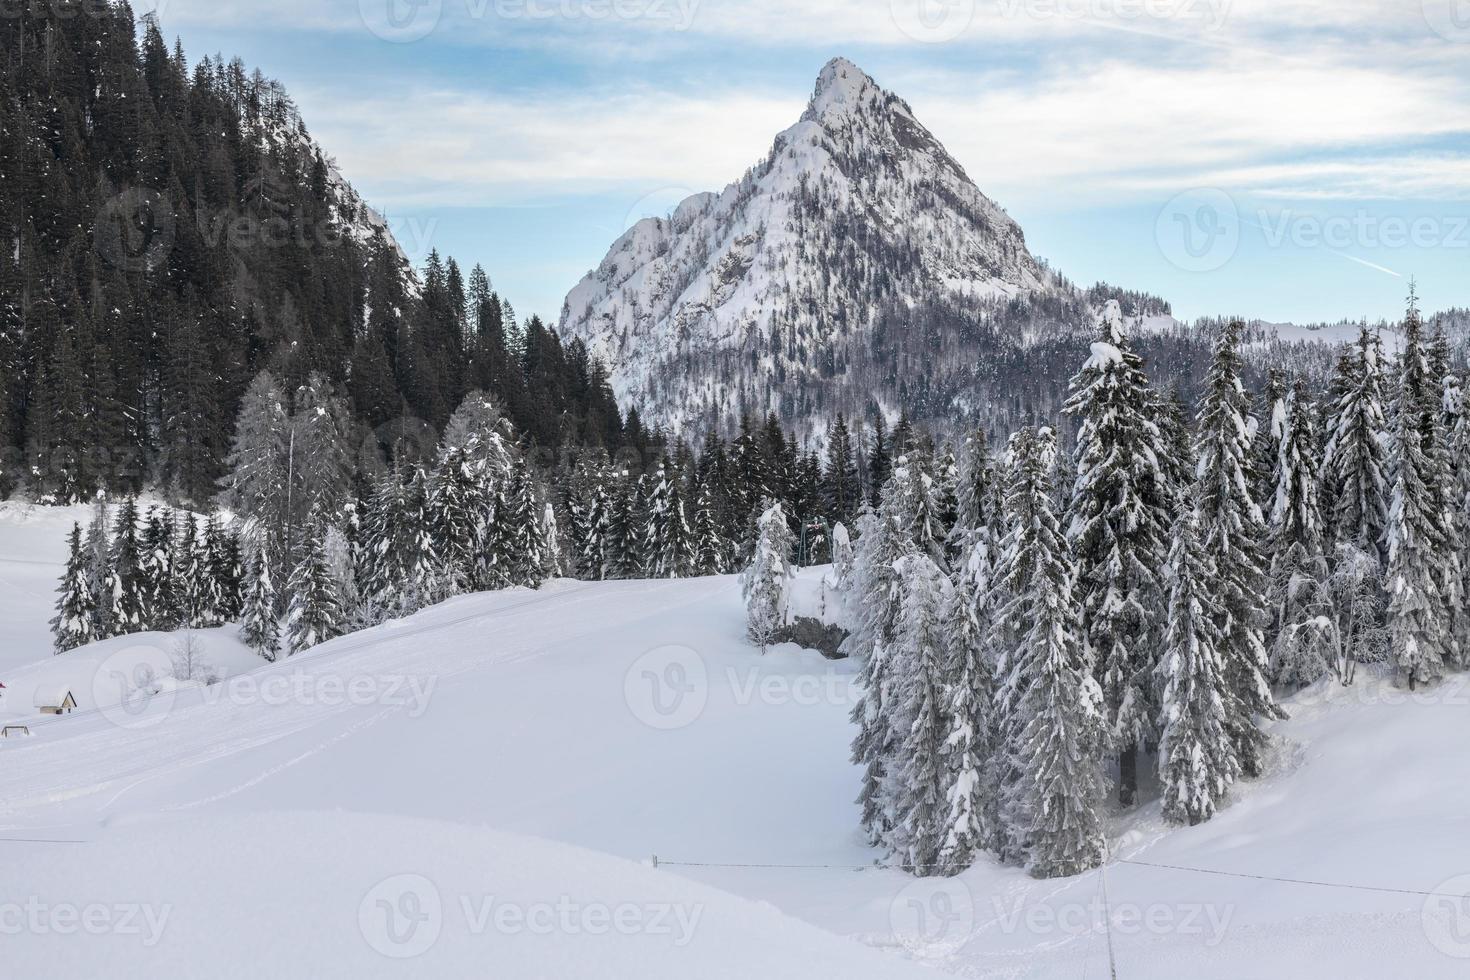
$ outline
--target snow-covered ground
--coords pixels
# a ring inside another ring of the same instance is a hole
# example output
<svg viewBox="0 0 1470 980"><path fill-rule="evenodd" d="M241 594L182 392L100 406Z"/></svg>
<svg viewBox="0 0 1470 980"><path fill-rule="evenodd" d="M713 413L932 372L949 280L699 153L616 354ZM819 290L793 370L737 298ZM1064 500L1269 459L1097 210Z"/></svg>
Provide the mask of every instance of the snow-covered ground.
<svg viewBox="0 0 1470 980"><path fill-rule="evenodd" d="M986 861L955 879L919 879L877 867L856 826L857 771L847 762L854 666L783 644L762 657L744 641L738 582L729 577L666 582L552 583L541 590L464 597L207 688L170 687L149 702L31 722L32 738L0 741L0 952L5 976L254 976L763 977L1106 976L1110 944L1120 978L1470 976L1470 901L1456 901L1470 874L1470 783L1462 774L1469 688L1460 681L1413 699L1366 679L1353 689L1321 688L1293 702L1270 776L1243 788L1216 820L1195 829L1165 828L1154 804L1114 821L1111 862L1103 873L1044 883Z"/></svg>
<svg viewBox="0 0 1470 980"><path fill-rule="evenodd" d="M85 527L92 513L88 507L42 507L14 501L0 502L0 682L7 682L11 668L45 658L52 650L52 638L48 624L55 598L55 591L67 557L67 536L74 522L79 522Z"/></svg>

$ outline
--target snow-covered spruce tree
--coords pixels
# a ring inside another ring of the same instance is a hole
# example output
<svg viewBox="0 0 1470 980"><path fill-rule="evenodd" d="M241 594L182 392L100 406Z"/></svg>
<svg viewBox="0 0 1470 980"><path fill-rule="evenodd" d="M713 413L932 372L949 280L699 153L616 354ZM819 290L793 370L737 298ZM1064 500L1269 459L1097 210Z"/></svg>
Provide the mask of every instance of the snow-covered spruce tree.
<svg viewBox="0 0 1470 980"><path fill-rule="evenodd" d="M1001 458L998 500L1002 511L1002 535L997 544L991 587L987 600L991 614L985 625L985 646L992 659L996 688L992 708L996 746L993 761L997 785L999 817L993 828L993 850L1000 859L1012 864L1022 861L1024 841L1007 822L1006 795L1019 778L1010 748L1018 742L1023 718L1018 716L1020 688L1005 686L1014 668L1014 656L1031 625L1023 619L1027 612L1019 597L1032 575L1035 558L1035 531L1026 511L1018 507L1032 499L1026 489L1027 465L1049 471L1053 463L1047 455L1055 452L1055 441L1048 429L1039 434L1035 427L1024 427L1011 435Z"/></svg>
<svg viewBox="0 0 1470 980"><path fill-rule="evenodd" d="M684 574L688 565L693 535L688 523L679 486L679 476L666 456L650 480L650 486L644 518L643 549L647 559L645 574L650 578L674 578Z"/></svg>
<svg viewBox="0 0 1470 980"><path fill-rule="evenodd" d="M483 531L482 516L485 510L480 501L483 484L465 450L458 447L449 447L442 453L428 491L428 514L431 525L430 532L437 543L449 593L456 594L475 589L476 563L483 552Z"/></svg>
<svg viewBox="0 0 1470 980"><path fill-rule="evenodd" d="M80 524L75 522L69 540L69 558L58 589L58 597L55 607L57 615L51 621L54 643L54 652L59 654L91 642L96 638L94 631L96 620L96 597L92 590Z"/></svg>
<svg viewBox="0 0 1470 980"><path fill-rule="evenodd" d="M323 547L328 567L344 616L343 632L350 632L361 627L361 622L357 614L361 607L361 595L356 580L353 547L343 527L330 524L323 535Z"/></svg>
<svg viewBox="0 0 1470 980"><path fill-rule="evenodd" d="M1452 631L1458 645L1458 666L1462 669L1470 668L1470 407L1460 379L1450 374L1445 385L1445 405L1447 456L1450 462L1450 489L1447 502L1458 545L1460 581L1460 602L1456 605Z"/></svg>
<svg viewBox="0 0 1470 980"><path fill-rule="evenodd" d="M111 620L112 603L109 584L111 572L111 537L109 529L106 498L99 494L95 502L94 512L88 527L84 545L84 557L87 573L88 586L93 598L94 610L92 634L96 640L114 635Z"/></svg>
<svg viewBox="0 0 1470 980"><path fill-rule="evenodd" d="M947 447L933 456L934 493L939 516L939 526L944 531L944 541L950 541L958 518L960 471L960 463L953 450ZM945 555L949 560L954 557L952 552Z"/></svg>
<svg viewBox="0 0 1470 980"><path fill-rule="evenodd" d="M950 543L953 553L957 555L966 549L968 532L984 528L988 531L993 541L999 539L999 494L987 437L983 429L975 429L964 438L958 458L958 473L956 495L956 515Z"/></svg>
<svg viewBox="0 0 1470 980"><path fill-rule="evenodd" d="M752 562L742 575L742 590L746 605L748 638L765 650L788 622L791 582L794 572L791 559L792 537L782 505L778 501L768 500L759 522L759 535Z"/></svg>
<svg viewBox="0 0 1470 980"><path fill-rule="evenodd" d="M1387 659L1387 635L1384 628L1385 604L1383 570L1376 551L1363 551L1355 543L1341 542L1337 546L1328 587L1336 624L1336 634L1339 639L1337 673L1343 684L1351 684L1354 678L1356 664L1360 662L1377 663Z"/></svg>
<svg viewBox="0 0 1470 980"><path fill-rule="evenodd" d="M1329 574L1323 549L1323 526L1316 454L1318 442L1313 409L1305 381L1298 378L1286 397L1284 422L1276 470L1277 482L1271 517L1270 603L1273 619L1270 647L1272 676L1276 683L1293 690L1310 684L1326 674L1335 662L1337 646L1336 623L1331 614L1326 587Z"/></svg>
<svg viewBox="0 0 1470 980"><path fill-rule="evenodd" d="M1119 762L1119 800L1125 807L1133 804L1137 788L1138 751L1156 739L1153 677L1164 627L1164 591L1158 575L1167 555L1167 530L1174 501L1159 462L1167 455L1141 359L1132 349L1117 302L1109 300L1100 325L1100 336L1082 369L1072 380L1066 411L1080 418L1067 538L1076 557L1076 589L1082 617L1083 641L1091 652Z"/></svg>
<svg viewBox="0 0 1470 980"><path fill-rule="evenodd" d="M145 629L168 631L174 628L180 623L181 613L177 600L180 584L175 581L175 522L173 513L169 509L149 506L139 539L139 569L144 581Z"/></svg>
<svg viewBox="0 0 1470 980"><path fill-rule="evenodd" d="M1395 479L1390 502L1388 534L1388 621L1391 655L1401 681L1411 689L1437 681L1443 674L1450 622L1442 590L1445 540L1441 513L1436 510L1436 482L1444 475L1439 466L1442 438L1440 394L1431 383L1418 310L1412 292L1403 327L1399 366L1399 386L1393 443Z"/></svg>
<svg viewBox="0 0 1470 980"><path fill-rule="evenodd" d="M1447 667L1458 668L1470 664L1470 644L1465 643L1470 630L1470 610L1467 606L1465 544L1461 531L1468 519L1459 507L1461 500L1458 490L1463 460L1453 456L1453 441L1463 406L1458 377L1451 371L1451 354L1448 340L1440 324L1430 344L1428 359L1431 389L1440 393L1440 436L1437 442L1438 451L1433 461L1435 511L1439 516L1443 538L1441 551L1440 590L1447 618L1444 658Z"/></svg>
<svg viewBox="0 0 1470 980"><path fill-rule="evenodd" d="M863 768L862 788L857 801L861 808L861 822L873 845L885 841L893 820L886 789L888 770L897 736L890 714L891 652L895 640L899 592L893 563L916 549L894 514L890 499L885 499L879 512L865 511L859 518L857 543L846 606L857 614L854 627L842 649L859 662L858 684L860 693L850 715L858 730L852 744L852 761Z"/></svg>
<svg viewBox="0 0 1470 980"><path fill-rule="evenodd" d="M1339 365L1338 386L1343 393L1329 421L1332 429L1325 453L1324 472L1332 507L1331 520L1335 541L1348 544L1382 561L1386 534L1388 481L1386 451L1387 439L1379 339L1365 327L1361 329L1357 343L1347 350Z"/></svg>
<svg viewBox="0 0 1470 980"><path fill-rule="evenodd" d="M1156 402L1154 410L1159 426L1164 454L1160 461L1160 469L1168 494L1169 503L1167 529L1177 528L1180 520L1192 514L1194 505L1192 494L1197 463L1184 400L1176 384L1168 394Z"/></svg>
<svg viewBox="0 0 1470 980"><path fill-rule="evenodd" d="M405 577L397 587L397 615L407 615L419 609L443 600L448 595L449 585L444 563L433 535L429 504L429 481L425 470L416 467L404 487L404 551L400 559Z"/></svg>
<svg viewBox="0 0 1470 980"><path fill-rule="evenodd" d="M1195 491L1197 534L1208 565L1203 592L1213 598L1218 606L1219 650L1229 693L1226 703L1228 729L1244 776L1259 776L1268 739L1259 726L1259 719L1286 717L1272 697L1267 677L1267 659L1263 637L1264 615L1260 602L1266 587L1260 556L1263 530L1260 508L1252 497L1249 464L1251 427L1242 382L1239 346L1243 323L1231 320L1222 331L1206 380L1197 423L1197 479Z"/></svg>
<svg viewBox="0 0 1470 980"><path fill-rule="evenodd" d="M1219 612L1208 592L1207 560L1196 537L1193 516L1186 516L1177 526L1171 551L1169 620L1164 653L1157 669L1161 695L1158 773L1163 792L1163 810L1166 820L1193 825L1211 818L1241 771L1228 728L1227 703L1230 698L1218 649Z"/></svg>
<svg viewBox="0 0 1470 980"><path fill-rule="evenodd" d="M280 626L277 611L277 595L271 578L269 557L260 553L261 544L250 549L245 566L241 620L241 634L243 642L269 662L277 659L280 643Z"/></svg>
<svg viewBox="0 0 1470 980"><path fill-rule="evenodd" d="M520 529L515 526L515 465L513 462L503 476L492 481L488 489L487 508L483 531L483 541L476 565L476 578L481 590L509 588L517 583Z"/></svg>
<svg viewBox="0 0 1470 980"><path fill-rule="evenodd" d="M287 463L291 483L289 498L291 510L288 516L291 540L302 542L309 536L312 522L324 519L336 523L352 495L352 457L351 450L352 414L345 400L337 394L330 380L319 372L313 372L294 395Z"/></svg>
<svg viewBox="0 0 1470 980"><path fill-rule="evenodd" d="M857 456L845 418L840 412L829 428L828 434L826 467L823 474L821 492L826 515L834 524L854 520L863 503L861 482Z"/></svg>
<svg viewBox="0 0 1470 980"><path fill-rule="evenodd" d="M724 574L726 567L726 558L729 549L721 531L721 524L712 488L707 482L701 482L696 490L693 526L692 574L701 576Z"/></svg>
<svg viewBox="0 0 1470 980"><path fill-rule="evenodd" d="M994 716L995 678L987 627L992 617L994 557L987 531L972 531L956 562L955 582L942 615L949 644L944 683L947 728L944 745L946 760L945 781L946 827L938 861L942 874L955 874L971 865L980 852L995 846L1000 816Z"/></svg>
<svg viewBox="0 0 1470 980"><path fill-rule="evenodd" d="M217 515L211 515L206 522L205 531L208 572L210 583L210 600L216 625L237 620L240 614L243 570L238 536L233 528L226 527Z"/></svg>
<svg viewBox="0 0 1470 980"><path fill-rule="evenodd" d="M288 588L290 594L284 638L287 655L294 655L341 634L345 615L328 564L324 544L324 529L315 529L308 535L303 557L293 572Z"/></svg>
<svg viewBox="0 0 1470 980"><path fill-rule="evenodd" d="M291 478L289 470L291 431L289 404L282 386L270 372L264 370L254 378L241 399L230 450L225 462L228 473L221 499L224 504L270 537L268 553L277 564L283 560Z"/></svg>
<svg viewBox="0 0 1470 980"><path fill-rule="evenodd" d="M407 547L408 534L405 493L402 481L396 473L388 473L375 483L364 505L363 518L356 549L356 575L360 593L361 608L356 618L365 625L372 625L393 614L399 602L395 589L407 574L403 562Z"/></svg>
<svg viewBox="0 0 1470 980"><path fill-rule="evenodd" d="M548 499L543 504L539 524L544 547L544 559L542 580L553 578L562 578L565 574L565 568L559 522L557 517L555 505Z"/></svg>
<svg viewBox="0 0 1470 980"><path fill-rule="evenodd" d="M949 570L945 542L950 530L944 524L939 490L932 474L933 459L918 448L895 459L889 481L883 492L883 510L897 522L896 526L910 539L918 552L927 555L943 570Z"/></svg>
<svg viewBox="0 0 1470 980"><path fill-rule="evenodd" d="M624 470L611 474L608 486L609 505L606 547L606 577L610 579L624 579L637 578L641 572L641 541L637 527L636 484Z"/></svg>
<svg viewBox="0 0 1470 980"><path fill-rule="evenodd" d="M209 597L207 542L201 541L197 520L191 512L180 512L175 532L176 544L173 550L172 563L173 592L178 624L186 628L198 628L207 625L207 608Z"/></svg>
<svg viewBox="0 0 1470 980"><path fill-rule="evenodd" d="M110 606L106 618L114 636L138 632L147 628L147 582L141 568L136 500L129 496L119 505L115 519L109 558L108 574L100 601Z"/></svg>
<svg viewBox="0 0 1470 980"><path fill-rule="evenodd" d="M894 698L891 716L900 735L892 765L892 806L895 819L887 843L906 868L919 876L939 872L939 857L949 835L948 771L944 745L950 729L945 683L949 646L944 615L951 604L952 584L927 555L911 553L894 564L899 596L899 615L892 653Z"/></svg>
<svg viewBox="0 0 1470 980"><path fill-rule="evenodd" d="M547 546L541 521L542 508L537 496L534 480L524 459L516 459L506 491L504 528L508 533L507 557L511 584L538 589L547 576L548 565Z"/></svg>
<svg viewBox="0 0 1470 980"><path fill-rule="evenodd" d="M1106 792L1101 757L1107 738L1101 691L1089 672L1072 584L1073 568L1053 504L1050 472L1054 462L1051 433L1045 430L1019 439L1015 479L1007 496L1012 552L1029 551L1029 557L1006 569L1008 604L1000 616L1022 626L1019 644L1007 653L999 701L1009 706L1005 747L1009 780L1005 787L1004 813L1012 846L1034 877L1047 878L1077 874L1101 864L1105 847L1101 810Z"/></svg>
<svg viewBox="0 0 1470 980"><path fill-rule="evenodd" d="M595 458L590 454L584 454L579 463L569 503L573 523L570 530L573 565L577 577L586 581L598 581L607 577L607 552L611 502L609 497L607 483L608 464L605 453L599 452Z"/></svg>
<svg viewBox="0 0 1470 980"><path fill-rule="evenodd" d="M840 597L847 589L853 572L854 549L850 534L845 524L838 522L832 526L832 539L833 587Z"/></svg>
<svg viewBox="0 0 1470 980"><path fill-rule="evenodd" d="M1276 485L1276 469L1286 419L1285 404L1286 393L1285 374L1280 368L1269 368L1266 385L1260 396L1261 418L1257 421L1253 419L1249 434L1250 442L1249 469L1252 498L1267 514L1274 498Z"/></svg>
<svg viewBox="0 0 1470 980"><path fill-rule="evenodd" d="M445 427L440 446L442 453L455 449L463 450L476 471L486 473L490 479L502 478L508 475L511 462L515 455L516 435L510 422L496 399L482 391L476 390L468 393L454 411Z"/></svg>

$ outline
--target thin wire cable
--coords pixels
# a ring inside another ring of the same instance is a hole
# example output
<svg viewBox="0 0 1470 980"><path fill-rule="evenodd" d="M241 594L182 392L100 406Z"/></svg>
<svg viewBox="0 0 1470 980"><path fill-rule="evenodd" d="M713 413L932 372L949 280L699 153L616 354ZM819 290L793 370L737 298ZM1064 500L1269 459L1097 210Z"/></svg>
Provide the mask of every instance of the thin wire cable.
<svg viewBox="0 0 1470 980"><path fill-rule="evenodd" d="M1117 863L1154 868L1222 876L1342 889L1426 896L1446 894L1442 892L1393 887L1363 885L1283 877L1260 874L1255 874L1124 859L1117 859Z"/></svg>

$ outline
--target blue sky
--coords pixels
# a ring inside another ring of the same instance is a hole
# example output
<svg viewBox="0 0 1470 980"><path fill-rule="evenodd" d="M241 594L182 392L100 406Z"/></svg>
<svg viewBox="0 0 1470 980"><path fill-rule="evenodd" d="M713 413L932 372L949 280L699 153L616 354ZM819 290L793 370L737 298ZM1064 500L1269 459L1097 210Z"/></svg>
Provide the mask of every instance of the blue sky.
<svg viewBox="0 0 1470 980"><path fill-rule="evenodd" d="M774 135L798 119L822 63L843 54L907 100L985 192L1019 220L1033 251L1082 285L1103 280L1164 295L1182 317L1231 313L1294 321L1394 317L1414 276L1427 309L1470 305L1470 0L825 0L213 0L134 0L137 12L157 9L166 35L181 37L191 61L211 52L237 56L288 85L314 134L417 260L433 247L469 266L479 261L519 312L556 320L564 294L633 219L669 210L684 194L723 187L764 155Z"/></svg>

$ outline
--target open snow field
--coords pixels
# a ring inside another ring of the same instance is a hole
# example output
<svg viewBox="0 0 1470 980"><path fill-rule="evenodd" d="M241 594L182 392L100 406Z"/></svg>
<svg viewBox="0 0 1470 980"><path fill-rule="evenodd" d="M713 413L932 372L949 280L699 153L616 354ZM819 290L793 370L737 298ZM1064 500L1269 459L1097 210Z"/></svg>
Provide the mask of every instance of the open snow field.
<svg viewBox="0 0 1470 980"><path fill-rule="evenodd" d="M1353 689L1318 689L1292 702L1271 775L1245 787L1214 821L1194 829L1166 828L1154 803L1115 821L1106 872L1044 883L986 861L955 879L919 879L877 867L857 828L857 770L847 762L853 665L782 645L763 657L745 642L738 582L730 577L663 582L553 583L542 590L466 596L274 665L231 662L227 634L207 638L238 675L214 687L182 686L61 718L29 720L32 737L0 742L0 946L5 976L570 977L1107 977L1110 945L1119 978L1465 977L1470 974L1470 901L1470 810L1463 758L1470 692L1463 679L1416 699L1365 680ZM44 639L44 610L19 603L5 608L6 635ZM0 661L0 681L21 674ZM112 654L91 654L102 672Z"/></svg>

